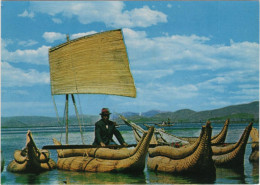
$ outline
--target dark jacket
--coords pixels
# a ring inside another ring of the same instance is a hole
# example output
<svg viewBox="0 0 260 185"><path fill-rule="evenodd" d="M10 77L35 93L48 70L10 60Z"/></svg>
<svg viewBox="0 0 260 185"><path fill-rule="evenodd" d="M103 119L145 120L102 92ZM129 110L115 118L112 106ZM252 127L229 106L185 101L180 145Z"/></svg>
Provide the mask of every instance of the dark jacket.
<svg viewBox="0 0 260 185"><path fill-rule="evenodd" d="M112 138L113 136L114 134L115 136L121 145L125 142L121 134L116 128L114 122L113 122L109 120L108 123L108 130L105 123L102 119L95 123L95 139L93 145L100 145L100 142L102 142L106 145L108 145L111 143L109 142L114 142Z"/></svg>

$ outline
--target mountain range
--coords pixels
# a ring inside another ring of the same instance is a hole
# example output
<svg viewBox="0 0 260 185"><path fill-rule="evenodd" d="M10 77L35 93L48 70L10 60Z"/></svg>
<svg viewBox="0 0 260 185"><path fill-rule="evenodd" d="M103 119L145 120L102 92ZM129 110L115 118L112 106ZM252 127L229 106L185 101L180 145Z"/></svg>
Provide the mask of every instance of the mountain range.
<svg viewBox="0 0 260 185"><path fill-rule="evenodd" d="M228 117L231 122L248 122L252 121L257 122L259 121L259 101L255 101L247 104L234 105L212 110L202 111L197 112L189 109L184 109L173 112L167 111L168 112L157 110L151 110L147 112L142 113L128 112L124 112L120 114L124 116L130 120L137 123L158 123L170 119L171 122L185 123L198 122L205 122L210 119L213 122L219 122L223 123ZM64 125L63 117L59 123L56 117L30 116L16 116L12 117L1 117L1 128L16 127L28 127L55 126ZM93 125L101 117L94 115L82 115L80 117L86 125ZM76 116L70 116L69 121L70 125L78 125L78 121ZM120 124L123 124L123 121L116 115L112 115L111 119L115 121Z"/></svg>

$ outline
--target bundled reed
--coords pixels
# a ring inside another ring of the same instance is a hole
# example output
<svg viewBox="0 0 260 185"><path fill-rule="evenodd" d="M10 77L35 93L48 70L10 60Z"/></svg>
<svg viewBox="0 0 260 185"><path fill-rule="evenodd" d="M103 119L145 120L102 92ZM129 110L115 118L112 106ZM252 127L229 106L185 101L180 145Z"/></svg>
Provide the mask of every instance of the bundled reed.
<svg viewBox="0 0 260 185"><path fill-rule="evenodd" d="M21 173L30 172L34 172L32 173L43 171L51 170L55 168L56 168L56 163L50 158L50 154L48 150L39 150L35 144L34 142L30 131L28 131L27 134L27 139L26 146L24 149L20 150L15 150L14 155L14 160L12 160L9 164L7 168L8 171L13 172L23 172Z"/></svg>
<svg viewBox="0 0 260 185"><path fill-rule="evenodd" d="M251 139L252 137L252 142L251 147L252 149L249 159L251 162L258 162L259 160L259 133L257 129L253 127L250 133Z"/></svg>
<svg viewBox="0 0 260 185"><path fill-rule="evenodd" d="M133 150L123 149L94 148L92 149L77 149L65 151L66 150L57 150L58 156L58 160L57 165L58 169L72 171L102 172L138 172L143 171L145 166L146 156L149 146L150 141L154 131L153 127L148 130L147 134L144 134L141 140L138 144ZM58 143L54 140L56 145L61 143Z"/></svg>
<svg viewBox="0 0 260 185"><path fill-rule="evenodd" d="M79 93L83 94L87 93L94 94L110 94L123 96L136 97L136 91L132 75L130 71L128 57L121 30L114 30L82 37L52 48L49 51L50 76L51 78L51 90L53 95L58 94L75 94Z"/></svg>
<svg viewBox="0 0 260 185"><path fill-rule="evenodd" d="M253 123L249 123L249 124L245 129L238 142L237 143L225 146L212 146L213 156L214 163L218 166L229 167L243 166L244 162L244 156L247 143L252 127Z"/></svg>
<svg viewBox="0 0 260 185"><path fill-rule="evenodd" d="M209 122L207 122L206 126L203 126L201 132L200 136L194 145L186 148L183 147L179 149L170 146L158 147L149 150L149 156L147 165L149 169L155 171L159 171L172 173L191 174L202 174L206 175L215 176L216 174L216 170L212 159L211 140L211 133L212 129Z"/></svg>

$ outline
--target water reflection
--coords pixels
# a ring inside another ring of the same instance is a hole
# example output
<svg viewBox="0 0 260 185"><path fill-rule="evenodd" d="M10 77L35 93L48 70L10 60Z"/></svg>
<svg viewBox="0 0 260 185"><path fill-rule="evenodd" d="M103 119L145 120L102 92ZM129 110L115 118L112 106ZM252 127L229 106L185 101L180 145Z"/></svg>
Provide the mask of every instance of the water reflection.
<svg viewBox="0 0 260 185"><path fill-rule="evenodd" d="M25 174L15 174L16 178L15 177L15 182L18 184L40 184L40 174L27 173Z"/></svg>
<svg viewBox="0 0 260 185"><path fill-rule="evenodd" d="M13 160L13 154L15 150L23 147L26 142L25 134L13 133L11 129L1 134L1 147L4 152L6 164L4 170L1 175L1 184L66 184L72 184L204 184L259 184L259 168L258 163L249 163L248 159L251 153L251 148L248 144L246 148L245 160L244 162L245 166L244 171L240 169L240 170L225 169L217 168L216 175L216 179L207 179L207 177L200 176L194 177L160 173L155 173L145 168L144 172L139 175L133 174L111 173L94 173L74 172L55 170L50 171L39 174L19 174L11 173L6 170L6 166ZM46 131L50 129L42 129L34 135L35 142L39 148L45 145L53 145L52 139L53 137L57 138L61 135L57 128L57 132ZM199 135L200 125L193 128L188 124L179 125L178 129L171 130L171 132L181 136L195 136ZM235 142L238 140L244 129L244 125L241 126L236 124L232 124L227 138L227 142ZM132 130L130 129L122 132L128 143L134 143L135 141ZM79 144L80 141L79 137L81 135L77 132L73 132L69 134L71 144ZM94 138L94 134L91 132L86 132L84 136L85 139L92 142ZM57 154L56 150L51 150L51 157L57 162ZM213 131L217 134L222 127L217 125L217 129ZM21 129L19 130L26 134L27 129ZM66 142L62 140L62 142Z"/></svg>
<svg viewBox="0 0 260 185"><path fill-rule="evenodd" d="M146 180L144 173L133 174L119 173L121 174L115 173L101 173L81 172L61 171L59 171L59 175L58 178L59 184L63 182L63 183L68 184L144 184L146 183L145 178Z"/></svg>
<svg viewBox="0 0 260 185"><path fill-rule="evenodd" d="M216 177L215 176L211 177L213 176L194 175L190 174L185 175L173 174L161 172L157 172L149 171L149 182L147 183L156 184L214 184L216 179Z"/></svg>
<svg viewBox="0 0 260 185"><path fill-rule="evenodd" d="M216 172L217 178L220 184L221 183L226 183L224 182L225 180L223 179L227 179L234 184L246 184L244 171L244 167L242 166L243 167L233 168L219 168L221 167L216 168Z"/></svg>
<svg viewBox="0 0 260 185"><path fill-rule="evenodd" d="M254 180L258 185L259 181L259 162L253 162L255 163L251 163L253 167L252 172L252 176Z"/></svg>

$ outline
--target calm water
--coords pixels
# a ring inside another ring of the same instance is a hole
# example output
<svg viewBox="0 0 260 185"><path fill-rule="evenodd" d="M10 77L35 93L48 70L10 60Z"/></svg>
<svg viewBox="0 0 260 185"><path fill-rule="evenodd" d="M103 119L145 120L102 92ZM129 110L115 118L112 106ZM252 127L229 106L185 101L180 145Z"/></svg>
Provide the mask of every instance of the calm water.
<svg viewBox="0 0 260 185"><path fill-rule="evenodd" d="M25 146L27 130L19 128L15 129L1 129L1 149L3 153L5 161L5 165L4 170L1 175L1 184L259 184L259 164L254 164L249 162L249 156L251 152L251 144L247 144L244 163L244 169L239 171L233 169L217 168L216 174L216 178L212 179L208 179L207 177L201 177L183 176L164 173L155 173L145 168L143 172L139 174L106 173L95 173L73 172L54 170L37 174L17 174L6 171L7 166L13 159L13 154L16 149L21 149ZM64 129L56 128L42 128L38 129L34 128L31 129L36 145L40 148L45 145L52 145L52 138L60 139L61 137L63 143L65 143L65 133L61 134ZM199 136L202 124L176 124L172 127L166 129L170 133L180 136ZM226 141L227 142L235 142L239 139L247 124L230 124ZM122 124L119 129L128 144L134 144L135 140L131 128ZM81 137L79 132L77 132L77 128L70 128L69 141L70 144L81 144ZM85 144L91 144L94 139L94 127L84 127L84 138ZM223 125L224 124L212 124L213 130L212 136L216 134L222 129ZM55 150L51 150L51 158L57 161L57 154ZM258 130L258 123L254 125Z"/></svg>

